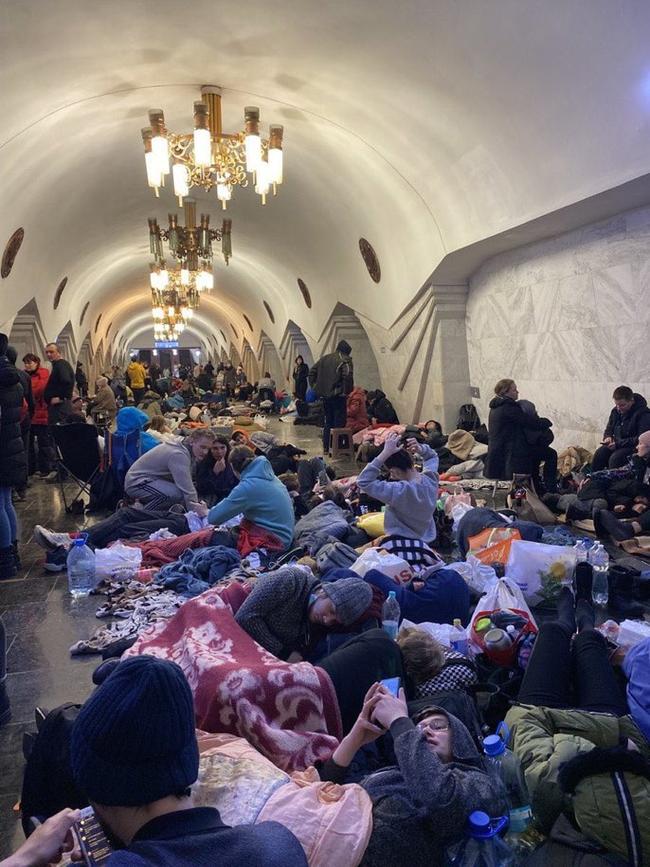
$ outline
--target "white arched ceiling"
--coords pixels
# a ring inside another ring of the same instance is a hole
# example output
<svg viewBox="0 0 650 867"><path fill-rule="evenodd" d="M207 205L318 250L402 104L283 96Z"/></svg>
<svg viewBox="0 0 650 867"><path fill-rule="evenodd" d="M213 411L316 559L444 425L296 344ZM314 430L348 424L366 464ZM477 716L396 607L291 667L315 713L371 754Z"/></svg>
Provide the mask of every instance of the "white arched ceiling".
<svg viewBox="0 0 650 867"><path fill-rule="evenodd" d="M236 331L256 345L262 329L279 347L289 318L310 338L318 338L338 301L383 327L394 321L446 254L649 172L650 63L647 51L650 5L640 1L583 0L524 3L519 0L414 0L398 7L387 0L360 0L347 4L289 0L279 4L242 0L235 9L221 0L195 0L190 17L185 5L168 0L90 4L82 0L5 0L0 9L0 182L5 206L0 211L0 246L19 225L25 227L25 239L9 279L0 282L0 323L7 322L34 296L47 334L57 334L69 320L81 346L80 311L90 301L84 324L96 346L113 321L112 343L133 338L135 317L147 311L147 217L156 215L162 224L176 203L168 190L157 201L146 186L140 132L150 107L163 107L170 130L190 131L192 104L203 82L224 87L224 127L239 130L245 104L259 104L264 129L270 121L285 124L286 183L265 208L252 190L236 190L228 215L233 219L233 259L229 268L217 263L215 302L196 326L203 334ZM372 242L382 265L380 286L370 280L357 248L361 235ZM295 282L300 275L310 289L314 306L307 310ZM69 278L57 311L52 310L53 292L64 275ZM212 225L219 225L221 213L212 197ZM271 324L261 301L271 304L276 322ZM254 333L243 323L242 312L252 320Z"/></svg>

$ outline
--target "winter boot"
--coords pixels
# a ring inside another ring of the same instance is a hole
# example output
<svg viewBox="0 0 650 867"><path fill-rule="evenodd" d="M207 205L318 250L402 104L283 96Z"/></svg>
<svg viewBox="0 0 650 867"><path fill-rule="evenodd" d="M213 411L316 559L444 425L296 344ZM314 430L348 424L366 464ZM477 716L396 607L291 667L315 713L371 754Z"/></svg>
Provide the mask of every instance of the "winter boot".
<svg viewBox="0 0 650 867"><path fill-rule="evenodd" d="M18 572L15 561L13 547L9 546L9 547L0 548L0 580L14 578Z"/></svg>

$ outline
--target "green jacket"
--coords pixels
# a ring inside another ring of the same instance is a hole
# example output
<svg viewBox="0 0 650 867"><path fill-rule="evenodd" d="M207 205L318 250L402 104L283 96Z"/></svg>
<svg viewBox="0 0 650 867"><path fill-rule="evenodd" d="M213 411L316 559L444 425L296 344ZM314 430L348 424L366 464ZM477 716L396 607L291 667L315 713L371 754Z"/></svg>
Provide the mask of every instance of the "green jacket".
<svg viewBox="0 0 650 867"><path fill-rule="evenodd" d="M619 718L610 715L570 709L557 709L519 705L510 709L506 718L511 734L510 745L522 764L536 821L547 834L562 812L574 819L584 835L599 842L608 850L623 856L631 864L650 864L650 745L630 716ZM560 768L571 761L574 769L572 785L568 786L566 775L560 783ZM620 748L630 739L638 748L638 753Z"/></svg>

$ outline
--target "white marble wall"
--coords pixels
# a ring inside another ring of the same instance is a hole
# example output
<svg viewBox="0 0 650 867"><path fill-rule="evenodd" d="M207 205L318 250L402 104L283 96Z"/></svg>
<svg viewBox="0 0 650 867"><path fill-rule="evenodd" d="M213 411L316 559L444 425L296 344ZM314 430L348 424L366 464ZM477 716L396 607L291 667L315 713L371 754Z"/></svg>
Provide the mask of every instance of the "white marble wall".
<svg viewBox="0 0 650 867"><path fill-rule="evenodd" d="M625 213L607 222L594 225L496 257L484 264L472 277L467 307L467 332L471 385L480 387L481 398L474 400L482 416L487 420L487 407L497 380L506 376L516 379L521 395L536 403L539 413L553 419L557 448L576 443L593 449L599 441L612 404L611 395L616 385L627 384L650 400L650 207Z"/></svg>

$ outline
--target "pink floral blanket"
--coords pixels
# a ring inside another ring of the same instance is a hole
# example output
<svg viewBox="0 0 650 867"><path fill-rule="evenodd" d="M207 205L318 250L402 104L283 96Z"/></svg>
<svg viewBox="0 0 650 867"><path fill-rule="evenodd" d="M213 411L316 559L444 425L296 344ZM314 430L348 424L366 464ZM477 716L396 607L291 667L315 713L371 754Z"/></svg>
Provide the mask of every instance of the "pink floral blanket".
<svg viewBox="0 0 650 867"><path fill-rule="evenodd" d="M183 670L193 691L197 727L208 732L230 733L244 738L280 768L288 772L304 769L331 756L342 734L337 698L331 680L325 671L306 662L290 664L279 660L259 645L237 624L229 607L222 599L218 588L212 588L196 598L187 601L170 620L159 622L145 629L125 657L146 654L175 661Z"/></svg>

